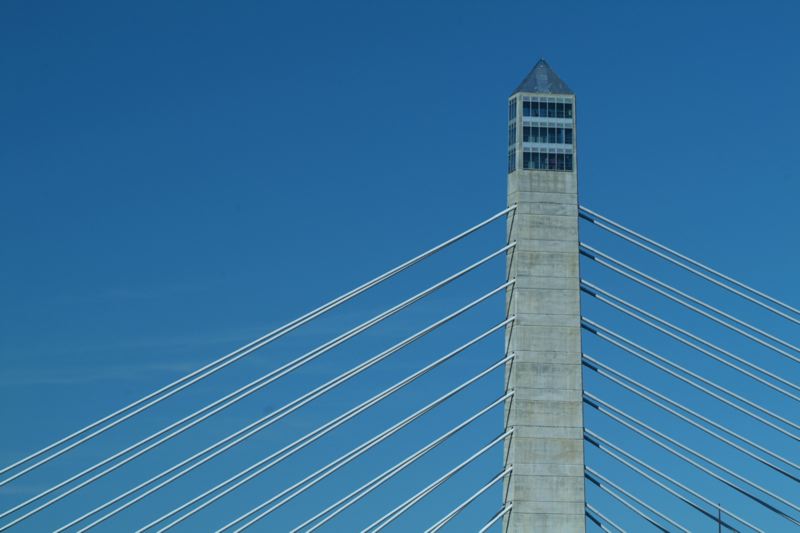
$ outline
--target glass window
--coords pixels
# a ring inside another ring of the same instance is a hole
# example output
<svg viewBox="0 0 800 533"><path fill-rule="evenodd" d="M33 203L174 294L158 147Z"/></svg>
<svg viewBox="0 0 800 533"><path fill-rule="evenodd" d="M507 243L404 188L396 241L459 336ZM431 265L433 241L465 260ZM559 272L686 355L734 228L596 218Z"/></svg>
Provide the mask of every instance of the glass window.
<svg viewBox="0 0 800 533"><path fill-rule="evenodd" d="M524 100L523 105L523 116L527 117L532 116L531 111L531 104L533 103Z"/></svg>
<svg viewBox="0 0 800 533"><path fill-rule="evenodd" d="M556 116L559 118L564 118L565 116L565 104L563 103L557 103L556 106Z"/></svg>
<svg viewBox="0 0 800 533"><path fill-rule="evenodd" d="M509 120L514 120L516 117L516 99L512 99L509 103Z"/></svg>
<svg viewBox="0 0 800 533"><path fill-rule="evenodd" d="M567 144L572 144L573 142L573 130L570 128L566 128L564 131L565 136L563 141Z"/></svg>
<svg viewBox="0 0 800 533"><path fill-rule="evenodd" d="M516 154L515 149L513 149L509 151L508 158L508 172L512 172L515 171L516 159Z"/></svg>
<svg viewBox="0 0 800 533"><path fill-rule="evenodd" d="M547 116L550 117L555 117L556 115L555 106L557 105L553 102L548 102L547 105Z"/></svg>
<svg viewBox="0 0 800 533"><path fill-rule="evenodd" d="M524 134L524 142L531 142L535 143L546 142L545 136L547 129L536 126L526 126Z"/></svg>
<svg viewBox="0 0 800 533"><path fill-rule="evenodd" d="M560 145L564 143L564 128L557 128L557 141Z"/></svg>
<svg viewBox="0 0 800 533"><path fill-rule="evenodd" d="M573 171L574 158L573 154L565 153L556 153L542 152L535 149L533 150L527 150L523 151L523 169L535 170L558 171ZM512 164L509 160L510 169Z"/></svg>
<svg viewBox="0 0 800 533"><path fill-rule="evenodd" d="M510 124L509 129L509 145L514 145L516 142L516 124L515 122Z"/></svg>
<svg viewBox="0 0 800 533"><path fill-rule="evenodd" d="M547 142L550 143L556 143L556 129L558 128L552 127L548 128L547 129Z"/></svg>
<svg viewBox="0 0 800 533"><path fill-rule="evenodd" d="M572 118L573 116L573 107L572 103L566 103L565 106L565 117L568 118Z"/></svg>

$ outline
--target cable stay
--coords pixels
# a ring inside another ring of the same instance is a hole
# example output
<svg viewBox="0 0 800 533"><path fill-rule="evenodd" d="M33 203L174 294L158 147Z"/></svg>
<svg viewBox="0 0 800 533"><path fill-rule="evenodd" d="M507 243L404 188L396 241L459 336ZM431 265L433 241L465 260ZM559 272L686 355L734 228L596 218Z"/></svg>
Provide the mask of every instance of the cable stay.
<svg viewBox="0 0 800 533"><path fill-rule="evenodd" d="M117 468L135 459L157 446L177 436L230 406L249 396L303 365L317 358L350 339L394 315L446 285L470 272L513 247L513 243L489 255L451 276L439 282L331 340L253 381L231 393L173 423L74 475L1 513L0 519L57 490L170 431L189 421L185 426L173 432L153 446L141 451L118 464Z"/></svg>
<svg viewBox="0 0 800 533"><path fill-rule="evenodd" d="M795 315L800 315L800 311L780 301L714 270L645 237L589 210L581 207L580 217L605 230L679 267L704 279L765 309L776 315L800 326L800 319L772 306L745 292L706 273L707 272L722 278L739 287L773 303L789 311ZM698 267L697 269L667 254L672 254ZM656 248L643 243L628 235L632 235L651 244Z"/></svg>
<svg viewBox="0 0 800 533"><path fill-rule="evenodd" d="M305 435L233 476L218 484L144 526L137 531L142 532L155 526L228 485L227 489L189 512L185 513L164 527L161 531L168 529L185 520L241 485L266 471L285 459L298 452L323 436L417 379L454 357L463 351L506 325L510 321L505 321L426 366L404 379ZM236 480L242 480L235 486L230 486ZM186 469L178 475L182 475L190 470ZM158 488L170 481L168 480Z"/></svg>
<svg viewBox="0 0 800 533"><path fill-rule="evenodd" d="M487 483L477 491L470 496L441 519L432 526L425 530L425 533L435 533L440 530L448 523L480 496L499 482L511 474L513 468L509 467L499 474L495 476Z"/></svg>
<svg viewBox="0 0 800 533"><path fill-rule="evenodd" d="M800 442L800 436L797 435L728 399L671 370L636 351L640 350L661 362L733 398L780 421L791 425L791 423L772 411L686 368L604 327L585 317L582 320L582 328L639 359L707 394L722 402L780 432L796 441Z"/></svg>
<svg viewBox="0 0 800 533"><path fill-rule="evenodd" d="M795 524L800 526L800 521L794 517L732 483L728 480L714 473L693 460L645 433L622 420L620 416L644 428L651 433L689 453L751 487L794 510L800 512L800 507L788 500L724 466L710 458L645 423L622 410L611 405L589 392L584 392L584 402L618 422L633 430L692 465L700 469L761 504L772 511Z"/></svg>
<svg viewBox="0 0 800 533"><path fill-rule="evenodd" d="M297 533L301 531L308 533L315 531L344 511L378 488L384 483L426 454L437 447L459 431L492 409L503 404L513 396L513 392L508 392L481 410L393 466L359 487L294 528L290 533ZM314 522L318 522L308 529L303 530Z"/></svg>
<svg viewBox="0 0 800 533"><path fill-rule="evenodd" d="M362 530L361 533L376 533L382 530L398 518L409 509L447 481L456 474L487 452L497 444L512 436L514 429L511 428L500 435L484 446L467 459L449 471L383 516Z"/></svg>
<svg viewBox="0 0 800 533"><path fill-rule="evenodd" d="M610 532L598 518L599 517L606 524L610 525L620 533L627 533L624 529L608 518L593 506L587 502L586 507L586 511L587 517L595 523L599 527L605 532Z"/></svg>
<svg viewBox="0 0 800 533"><path fill-rule="evenodd" d="M599 448L603 451L642 476L650 481L657 486L668 492L686 504L717 523L716 517L684 496L669 487L636 467L632 465L612 452L602 448ZM731 528L730 524L724 523L719 524ZM594 444L590 439L585 438L586 441Z"/></svg>
<svg viewBox="0 0 800 533"><path fill-rule="evenodd" d="M473 383L479 380L498 368L502 367L514 357L510 356L501 360L462 384L428 404L411 415L353 449L296 483L238 517L218 530L220 532L231 528L250 518L248 522L238 527L235 531L241 531L254 524L317 483L360 456L370 449L410 424ZM272 503L281 498L284 498L276 504ZM260 511L271 504L274 504L265 510ZM293 494L285 495L295 490Z"/></svg>
<svg viewBox="0 0 800 533"><path fill-rule="evenodd" d="M799 364L800 358L749 333L675 296L677 295L707 310L717 314L735 323L800 354L800 347L790 343L695 297L606 254L581 242L581 255L614 272L669 299L674 302L735 332Z"/></svg>
<svg viewBox="0 0 800 533"><path fill-rule="evenodd" d="M516 209L516 204L501 211L470 228L340 296L237 349L113 412L15 462L0 469L0 474L4 474L88 433L78 440L10 477L0 481L2 486L84 443L116 426L244 357L374 287L512 212Z"/></svg>
<svg viewBox="0 0 800 533"><path fill-rule="evenodd" d="M648 522L663 533L669 533L669 530L665 528L655 519L651 516L632 504L611 488L609 483L603 483L593 475L587 467L584 476L588 480L607 494L632 511L644 520Z"/></svg>
<svg viewBox="0 0 800 533"><path fill-rule="evenodd" d="M755 531L759 533L765 532L731 511L727 508L723 507L668 475L622 449L590 430L586 428L584 439L592 445L606 453L648 479L661 486L677 497L684 498L677 495L659 482L618 456L618 453L642 467L699 499L710 506L725 512L729 516ZM719 522L718 517L712 515L708 512L698 508L701 512L715 521ZM730 529L736 530L731 524L723 522L721 523ZM686 503L696 508L696 504L687 501Z"/></svg>
<svg viewBox="0 0 800 533"><path fill-rule="evenodd" d="M634 379L606 365L584 353L583 358L583 365L623 387L629 390L628 386L621 382L618 378L648 392L654 396L720 430L797 470L800 470L800 465L766 448L721 424L678 402L662 394ZM786 473L781 469L775 469L795 481L800 481L796 476ZM764 463L771 467L774 466L770 463ZM717 437L725 442L729 442L725 439Z"/></svg>
<svg viewBox="0 0 800 533"><path fill-rule="evenodd" d="M592 468L587 466L585 469L587 479L598 486L602 486L604 484L622 494L629 499L635 502L679 530L686 533L690 533L689 530L642 500L606 477L601 474ZM653 525L666 532L670 531L663 527L655 521L647 518Z"/></svg>
<svg viewBox="0 0 800 533"><path fill-rule="evenodd" d="M658 407L662 410L671 414L697 428L709 435L743 453L749 457L785 476L795 482L800 484L800 478L799 478L747 449L735 443L665 405L652 397L634 388L611 376L605 375L603 376L632 393Z"/></svg>
<svg viewBox="0 0 800 533"><path fill-rule="evenodd" d="M589 282L581 281L581 291L648 326L717 361L782 394L795 401L800 402L800 396L786 390L736 365L658 325L658 323L680 333L744 365L773 379L800 391L800 386L743 358L657 316L623 299L608 292ZM644 314L647 318L640 316Z"/></svg>
<svg viewBox="0 0 800 533"><path fill-rule="evenodd" d="M510 503L506 505L497 513L480 529L478 533L484 533L490 529L493 525L502 519L511 512L512 508L512 504Z"/></svg>
<svg viewBox="0 0 800 533"><path fill-rule="evenodd" d="M173 476L167 480L102 517L88 526L93 527L192 470L281 419L332 389L383 360L502 291L513 283L512 280L487 293L447 316L426 327L373 357L287 404L190 457L87 513L77 519L62 527L59 531L71 526L104 509L207 453L225 443L223 447L194 465ZM12 525L47 507L69 494L101 477L119 465L102 472L54 498L7 525ZM478 337L474 342L485 337L487 333ZM497 326L490 331L497 331L502 326ZM503 323L514 321L512 318Z"/></svg>

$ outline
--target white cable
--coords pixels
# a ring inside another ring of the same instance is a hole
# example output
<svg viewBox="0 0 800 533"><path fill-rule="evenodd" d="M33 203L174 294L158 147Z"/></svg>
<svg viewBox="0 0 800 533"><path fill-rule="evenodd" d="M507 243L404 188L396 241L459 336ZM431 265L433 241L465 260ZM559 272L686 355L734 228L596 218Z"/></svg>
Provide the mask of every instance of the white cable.
<svg viewBox="0 0 800 533"><path fill-rule="evenodd" d="M272 383L303 365L317 358L377 324L401 311L446 285L477 268L513 247L513 243L493 253L385 311L375 316L331 340L249 383L141 440L26 500L0 514L0 519L53 492L158 437L193 418L200 417L162 439L157 444L127 458L105 472L107 474L138 457L157 446L179 435L194 426Z"/></svg>
<svg viewBox="0 0 800 533"><path fill-rule="evenodd" d="M489 450L496 445L512 435L514 429L511 428L491 441L467 459L449 471L383 516L362 530L361 533L376 533L382 530L414 505L432 492Z"/></svg>
<svg viewBox="0 0 800 533"><path fill-rule="evenodd" d="M393 466L359 487L292 529L290 533L297 533L307 526L324 516L326 517L304 532L310 533L318 529L339 514L378 488L384 483L446 440L484 414L513 396L513 391L510 391L470 417Z"/></svg>
<svg viewBox="0 0 800 533"><path fill-rule="evenodd" d="M689 530L656 509L628 491L590 467L585 467L587 473L598 479L637 503L651 512L655 514L673 526L687 533L690 533Z"/></svg>
<svg viewBox="0 0 800 533"><path fill-rule="evenodd" d="M632 431L647 439L668 452L702 471L708 475L755 501L770 510L799 526L800 522L792 517L751 493L690 458L638 428L632 425L610 411L602 410L597 403L584 398L584 402L598 410L610 418L623 425ZM632 416L617 409L613 409L644 427L648 427L647 425Z"/></svg>
<svg viewBox="0 0 800 533"><path fill-rule="evenodd" d="M800 471L800 466L792 461L768 449L719 423L664 395L628 376L604 364L584 353L582 358L590 364L584 363L584 365L594 370L605 377L626 388L629 388L619 381L617 377L635 385L664 401L688 413L722 431L730 435ZM780 472L797 481L797 478L779 470ZM700 428L704 431L708 430Z"/></svg>
<svg viewBox="0 0 800 533"><path fill-rule="evenodd" d="M425 533L435 533L440 530L476 499L511 473L512 468L507 468L491 480L465 500L432 526L425 530Z"/></svg>
<svg viewBox="0 0 800 533"><path fill-rule="evenodd" d="M611 450L618 452L634 462L675 485L711 506L723 511L728 515L757 532L764 533L764 531L745 520L729 510L716 503L664 473L640 459L634 456L588 429L585 429L585 440L627 465L618 457ZM639 472L645 476L647 474ZM630 465L627 466L634 468Z"/></svg>
<svg viewBox="0 0 800 533"><path fill-rule="evenodd" d="M737 473L691 448L681 443L675 439L646 424L640 420L598 398L598 397L586 391L584 395L594 407L603 412L599 407L610 410L632 421L670 443L699 458L738 480L743 482L789 507L794 510L800 512L799 506ZM783 514L783 516L800 525L799 521L788 515ZM606 411L605 415L610 415Z"/></svg>
<svg viewBox="0 0 800 533"><path fill-rule="evenodd" d="M413 381L422 376L503 327L513 318L494 327L404 379L305 435L240 472L209 489L139 529L138 532L142 532L165 520L236 480L258 469L248 480L262 473L310 444ZM222 496L231 491L226 491L177 518L164 527L162 531L173 527L212 503Z"/></svg>
<svg viewBox="0 0 800 533"><path fill-rule="evenodd" d="M512 504L510 503L505 505L503 509L494 516L480 529L478 533L484 533L490 529L495 523L501 519L512 510Z"/></svg>
<svg viewBox="0 0 800 533"><path fill-rule="evenodd" d="M585 517L593 523L605 533L612 533L611 530L606 527L603 522L602 522L591 512L585 507Z"/></svg>
<svg viewBox="0 0 800 533"><path fill-rule="evenodd" d="M603 522L602 522L591 512L585 506L585 517L593 523L602 531L605 533L612 533L611 530L606 527Z"/></svg>
<svg viewBox="0 0 800 533"><path fill-rule="evenodd" d="M621 306L626 306L665 326L674 330L742 364L790 387L800 390L800 386L773 373L702 338L627 301L604 290L589 282L581 281L582 291L637 320L697 351L751 378L800 403L800 397L720 357L626 309ZM799 430L800 426L794 426Z"/></svg>
<svg viewBox="0 0 800 533"><path fill-rule="evenodd" d="M579 206L581 210L596 218L606 222L657 247L698 267L759 296L796 314L800 315L800 310L785 303L767 294L707 266L700 262L693 259L630 229L583 206Z"/></svg>
<svg viewBox="0 0 800 533"><path fill-rule="evenodd" d="M777 309L739 290L677 260L610 227L581 213L581 217L591 222L601 228L615 235L680 267L710 282L735 294L763 308L796 324L800 325L800 320ZM797 311L785 304L780 304L781 306Z"/></svg>
<svg viewBox="0 0 800 533"><path fill-rule="evenodd" d="M512 280L477 299L446 317L412 335L346 373L349 377L343 378L344 374L325 384L251 424L200 452L172 467L167 471L128 491L124 495L128 495L156 479L170 472L203 454L207 451L247 431L253 430L234 442L237 443L278 420L332 388L350 377L350 371L355 374L385 358L423 336L482 302L512 284ZM22 521L110 472L120 464L101 472L53 498L11 522L0 527L0 531ZM105 515L100 521L105 519L130 505L130 501L109 515ZM158 445L159 441L136 453L140 454ZM106 507L105 503L88 514L94 514L95 510ZM279 413L277 418L269 419ZM291 407L292 409L286 412Z"/></svg>
<svg viewBox="0 0 800 533"><path fill-rule="evenodd" d="M675 497L707 517L716 520L716 518L707 511L697 504L668 486L640 469L614 453L604 448L598 447L600 450L619 461L621 463L662 489L668 492Z"/></svg>
<svg viewBox="0 0 800 533"><path fill-rule="evenodd" d="M476 225L348 292L228 354L155 391L39 450L1 469L0 474L5 473L81 435L179 385L180 387L111 423L16 474L0 482L1 486L42 465L137 414L169 397L196 382L212 374L259 348L271 342L358 295L390 278L511 212L516 209L516 204L505 209Z"/></svg>
<svg viewBox="0 0 800 533"><path fill-rule="evenodd" d="M502 285L447 316L421 330L386 350L278 409L223 439L163 472L128 491L121 496L116 497L113 501L117 501L121 498L132 493L171 472L183 466L212 449L228 441L228 444L189 468L185 469L172 477L103 516L90 524L80 531L88 529L102 522L200 465L204 463L261 430L325 393L347 380L379 362L477 305L513 284L513 280ZM107 502L67 525L73 525L84 518L108 506ZM231 441L235 436L236 440Z"/></svg>
<svg viewBox="0 0 800 533"><path fill-rule="evenodd" d="M746 404L779 420L783 418L771 411L684 367L639 345L632 341L584 317L582 326L588 331L655 367L734 408L743 413L761 422L791 438L800 442L800 437L778 425L756 414L694 382L639 354L615 339L618 339L642 351L664 363Z"/></svg>
<svg viewBox="0 0 800 533"><path fill-rule="evenodd" d="M660 525L656 520L649 515L630 503L614 491L609 488L593 477L591 473L586 472L584 476L596 486L615 499L620 503L660 530L664 533L670 533L669 530Z"/></svg>
<svg viewBox="0 0 800 533"><path fill-rule="evenodd" d="M590 504L588 502L586 505L586 509L590 512L596 515L616 529L621 533L627 533L624 529L608 518L598 510Z"/></svg>
<svg viewBox="0 0 800 533"><path fill-rule="evenodd" d="M800 353L800 347L790 343L726 312L637 269L602 252L581 242L581 254L599 264L705 317L799 364L800 358L749 333L678 298L667 291L674 293L700 306L760 335L796 352ZM629 273L629 271L651 282L644 281Z"/></svg>
<svg viewBox="0 0 800 533"><path fill-rule="evenodd" d="M230 528L256 513L279 498L296 489L297 491L256 516L235 531L239 532L252 525L281 506L361 455L373 447L408 425L451 397L496 369L506 364L514 356L510 356L501 360L467 381L445 394L396 424L341 456L303 479L230 522L217 531L220 532Z"/></svg>

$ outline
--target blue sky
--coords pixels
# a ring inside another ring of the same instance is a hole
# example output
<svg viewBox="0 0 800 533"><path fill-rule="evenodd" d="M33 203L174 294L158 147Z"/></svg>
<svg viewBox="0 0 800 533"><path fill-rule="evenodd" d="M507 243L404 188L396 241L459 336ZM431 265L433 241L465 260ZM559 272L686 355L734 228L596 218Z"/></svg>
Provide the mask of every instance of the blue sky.
<svg viewBox="0 0 800 533"><path fill-rule="evenodd" d="M335 2L176 2L4 3L0 10L0 138L0 415L6 430L0 442L0 463L7 464L370 278L505 207L506 98L539 57L544 57L577 94L581 202L791 302L800 302L795 206L798 194L800 53L796 30L800 9L792 2ZM171 404L1 491L3 508L230 390L502 246L503 230L495 226L426 265L234 367ZM322 381L503 282L503 267L496 262L353 344L266 391L151 459L29 522L30 530L56 524L185 456L296 396L297 390ZM308 409L234 456L106 527L132 527L196 493L337 413L502 319L502 302L496 300L320 406ZM305 461L321 464L363 439L386 417L401 417L500 358L501 342L496 337L429 383L421 385L320 448L308 449ZM502 381L496 375L467 398L337 482L307 495L302 505L326 505L341 486L356 486L500 394ZM409 513L400 527L425 527L500 468L497 453L466 474L459 487ZM207 524L220 525L280 489L283 477L300 471L301 461L250 486L234 501L208 509ZM365 525L422 486L424 468L340 519L341 528ZM711 290L707 296L791 339L797 330ZM465 457L500 429L497 415L453 444L453 453ZM648 259L586 227L583 238L643 266ZM648 297L588 264L583 275L634 299ZM500 505L498 491L469 510L461 524L483 521ZM650 488L598 456L596 464L634 487ZM588 301L584 313L623 325L621 317ZM654 263L652 269L704 294L705 288ZM289 508L268 524L278 528L292 525L300 507ZM760 353L766 366L797 377L797 369ZM767 433L765 441L797 459L797 448ZM592 492L599 505L634 525L636 520ZM587 379L597 390L622 400L620 391ZM796 488L766 476L763 480L785 492ZM620 431L601 419L586 418L600 429ZM740 354L754 347L725 337ZM742 390L761 398L762 390L745 383ZM674 347L652 336L653 345L667 351ZM674 513L689 513L660 495ZM675 422L677 435L697 438ZM654 310L679 313L654 300ZM707 327L687 314L686 325Z"/></svg>

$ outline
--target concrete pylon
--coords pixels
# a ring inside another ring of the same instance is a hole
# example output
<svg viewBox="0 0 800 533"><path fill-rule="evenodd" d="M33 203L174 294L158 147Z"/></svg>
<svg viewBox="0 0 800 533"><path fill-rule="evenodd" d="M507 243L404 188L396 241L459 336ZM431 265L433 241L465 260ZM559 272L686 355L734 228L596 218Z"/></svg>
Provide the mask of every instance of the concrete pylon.
<svg viewBox="0 0 800 533"><path fill-rule="evenodd" d="M585 532L585 510L578 232L578 200L575 113L575 95L541 59L509 99L509 150L508 205L518 206L508 222L508 239L517 243L507 260L507 278L517 280L507 293L509 315L517 318L506 330L507 349L516 356L506 369L506 385L516 393L506 406L507 427L514 427L513 437L506 443L506 464L512 467L512 474L506 479L505 500L513 508L504 518L504 532Z"/></svg>

